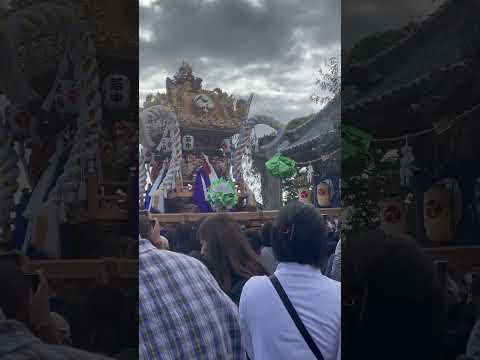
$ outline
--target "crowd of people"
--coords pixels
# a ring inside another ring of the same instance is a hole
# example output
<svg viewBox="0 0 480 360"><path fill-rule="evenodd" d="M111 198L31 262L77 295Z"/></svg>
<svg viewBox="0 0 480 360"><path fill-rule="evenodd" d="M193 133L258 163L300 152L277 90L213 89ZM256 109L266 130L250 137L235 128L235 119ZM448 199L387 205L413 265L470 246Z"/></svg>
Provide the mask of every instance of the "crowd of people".
<svg viewBox="0 0 480 360"><path fill-rule="evenodd" d="M294 202L281 209L273 222L264 224L261 229L246 229L227 213L213 214L196 224L176 224L175 228L164 229L145 214L139 215L139 275L138 292L127 293L116 287L105 284L92 287L82 302L73 306L56 293L55 286L40 273L37 287L28 282L23 264L11 256L0 256L0 359L108 359L227 359L378 359L403 359L480 360L480 278L433 261L414 239L403 236L388 236L379 230L333 241L323 219L314 207Z"/></svg>
<svg viewBox="0 0 480 360"><path fill-rule="evenodd" d="M281 210L274 221L263 225L261 231L245 229L227 214L211 215L198 224L179 224L174 231L163 230L144 215L140 217L140 324L140 359L342 359L405 359L480 360L480 293L471 282L467 284L450 268L443 276L439 265L433 261L414 239L404 236L389 236L379 230L361 234L333 243L323 220L314 208L300 203L291 203ZM164 237L160 246L156 245L159 237Z"/></svg>
<svg viewBox="0 0 480 360"><path fill-rule="evenodd" d="M273 223L263 225L261 231L245 229L226 213L211 215L198 224L178 224L173 231L161 229L159 223L152 223L146 215L140 215L139 315L140 359L286 359L341 359L341 286L339 280L341 257L340 245L331 247L325 223L315 208L294 202L282 209Z"/></svg>

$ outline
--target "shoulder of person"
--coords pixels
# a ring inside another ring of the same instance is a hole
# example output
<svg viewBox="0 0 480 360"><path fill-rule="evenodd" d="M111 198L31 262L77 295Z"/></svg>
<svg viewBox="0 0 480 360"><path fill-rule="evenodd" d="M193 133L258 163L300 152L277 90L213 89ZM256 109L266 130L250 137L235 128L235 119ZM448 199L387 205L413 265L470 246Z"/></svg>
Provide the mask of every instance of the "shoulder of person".
<svg viewBox="0 0 480 360"><path fill-rule="evenodd" d="M247 296L251 294L256 297L256 295L265 291L269 291L270 281L268 276L262 276L254 276L252 277L244 283L243 287L242 296Z"/></svg>

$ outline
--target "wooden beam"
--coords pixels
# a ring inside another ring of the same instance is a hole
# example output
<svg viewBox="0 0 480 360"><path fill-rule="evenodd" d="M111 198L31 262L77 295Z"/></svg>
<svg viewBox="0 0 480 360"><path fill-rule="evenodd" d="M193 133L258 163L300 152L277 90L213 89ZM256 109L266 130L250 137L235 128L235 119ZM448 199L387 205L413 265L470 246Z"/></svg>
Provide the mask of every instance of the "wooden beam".
<svg viewBox="0 0 480 360"><path fill-rule="evenodd" d="M154 220L155 219L162 223L180 223L197 222L208 216L214 215L219 213L168 213L166 214L149 214L150 219ZM278 212L277 210L273 210L269 211L247 212L230 212L224 213L240 222L247 221L272 221L277 216ZM327 208L318 210L320 214L335 217L341 216L340 215L341 208Z"/></svg>
<svg viewBox="0 0 480 360"><path fill-rule="evenodd" d="M430 248L426 248L425 251L432 257L437 261L447 261L450 265L466 268L480 268L480 246L468 246L458 247L444 246L446 247Z"/></svg>
<svg viewBox="0 0 480 360"><path fill-rule="evenodd" d="M27 261L25 265L27 271L31 272L35 271L42 270L47 278L52 280L59 279L96 279L106 275L126 279L133 279L138 277L138 267L139 263L137 259L125 259L105 258L103 259L53 260L41 260Z"/></svg>

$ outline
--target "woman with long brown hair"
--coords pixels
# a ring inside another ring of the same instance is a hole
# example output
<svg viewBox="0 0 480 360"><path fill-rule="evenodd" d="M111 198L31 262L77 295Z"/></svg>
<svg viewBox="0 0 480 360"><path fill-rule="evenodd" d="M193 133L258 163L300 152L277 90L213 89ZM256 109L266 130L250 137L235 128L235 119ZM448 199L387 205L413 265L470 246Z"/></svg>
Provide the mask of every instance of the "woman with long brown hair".
<svg viewBox="0 0 480 360"><path fill-rule="evenodd" d="M208 260L211 265L211 271L221 287L230 297L237 304L238 304L243 287L246 281L253 276L261 275L265 275L266 273L257 256L251 247L247 239L242 232L238 223L232 218L227 215L221 214L211 216L205 219L201 224L198 230L197 236L202 246L202 253Z"/></svg>

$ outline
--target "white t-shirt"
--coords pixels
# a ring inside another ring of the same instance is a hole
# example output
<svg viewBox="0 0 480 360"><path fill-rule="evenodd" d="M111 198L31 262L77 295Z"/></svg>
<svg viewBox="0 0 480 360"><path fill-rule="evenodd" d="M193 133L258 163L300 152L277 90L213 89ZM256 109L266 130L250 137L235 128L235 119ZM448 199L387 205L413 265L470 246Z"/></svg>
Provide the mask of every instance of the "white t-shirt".
<svg viewBox="0 0 480 360"><path fill-rule="evenodd" d="M268 277L264 276L257 276L250 279L243 288L239 306L241 326L247 351L251 359L274 360L290 359L315 360L315 357L298 330ZM307 329L320 350L325 360L341 360L341 287L340 283L324 276L319 269L310 266L293 263L280 263L275 273L290 300Z"/></svg>

